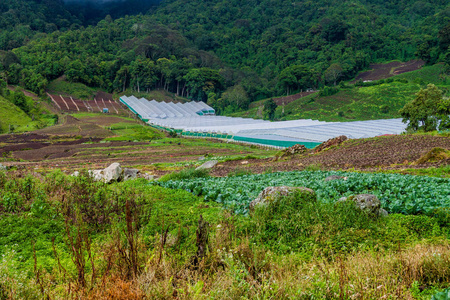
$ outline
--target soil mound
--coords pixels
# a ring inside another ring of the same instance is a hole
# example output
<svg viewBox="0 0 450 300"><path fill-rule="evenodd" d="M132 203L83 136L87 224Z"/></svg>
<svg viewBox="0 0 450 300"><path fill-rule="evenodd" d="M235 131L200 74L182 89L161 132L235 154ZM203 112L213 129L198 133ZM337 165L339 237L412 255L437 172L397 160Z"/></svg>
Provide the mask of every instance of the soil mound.
<svg viewBox="0 0 450 300"><path fill-rule="evenodd" d="M345 136L343 135L335 138L330 139L314 148L314 152L317 153L318 153L330 147L340 145L340 144L349 139Z"/></svg>
<svg viewBox="0 0 450 300"><path fill-rule="evenodd" d="M450 151L439 147L435 147L429 151L421 157L416 161L416 164L422 164L432 162L436 162L450 158Z"/></svg>
<svg viewBox="0 0 450 300"><path fill-rule="evenodd" d="M275 161L276 160L283 158L292 156L296 154L302 154L307 152L308 150L305 146L300 144L296 144L279 152L275 157Z"/></svg>

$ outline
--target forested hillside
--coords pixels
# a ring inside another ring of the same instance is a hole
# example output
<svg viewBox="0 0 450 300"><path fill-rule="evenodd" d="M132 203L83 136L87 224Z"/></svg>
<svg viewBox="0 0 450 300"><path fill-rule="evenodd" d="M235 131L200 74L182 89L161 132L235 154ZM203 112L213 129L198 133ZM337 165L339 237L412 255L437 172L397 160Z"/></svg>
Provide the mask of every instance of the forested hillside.
<svg viewBox="0 0 450 300"><path fill-rule="evenodd" d="M145 14L117 18L117 6L103 7L95 17L87 6L69 6L58 0L34 1L21 1L7 0L0 5L0 28L9 29L0 31L0 47L1 75L7 83L18 84L42 95L51 81L62 76L69 82L78 82L110 92L121 92L126 90L145 91L160 88L191 99L207 101L221 111L234 111L247 108L249 102L273 96L291 94L301 90L321 88L325 85L334 85L343 80L352 79L360 71L368 68L370 63L419 58L430 64L442 61L450 61L450 55L446 56L450 42L450 4L444 0L412 1L331 1L327 0L294 2L282 0L183 1L179 0L164 0L158 8L150 10ZM89 26L105 12L112 12L94 26ZM138 14L143 7L135 6L131 13ZM81 7L75 15L73 7Z"/></svg>
<svg viewBox="0 0 450 300"><path fill-rule="evenodd" d="M38 1L26 0L22 1L18 0L2 0L0 3L0 50L10 50L21 46L29 41L36 33L50 33L59 30L66 30L75 27L80 23L78 19L74 17L67 10L61 0L48 0Z"/></svg>

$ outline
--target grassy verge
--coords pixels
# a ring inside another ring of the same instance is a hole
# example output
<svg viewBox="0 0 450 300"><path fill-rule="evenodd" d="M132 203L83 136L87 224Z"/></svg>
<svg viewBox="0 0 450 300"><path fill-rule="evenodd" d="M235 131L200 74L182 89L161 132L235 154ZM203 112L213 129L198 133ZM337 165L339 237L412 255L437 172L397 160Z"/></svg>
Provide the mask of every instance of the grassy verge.
<svg viewBox="0 0 450 300"><path fill-rule="evenodd" d="M74 98L86 100L92 100L97 92L97 89L89 87L81 83L74 83L68 82L60 78L53 81L49 84L47 89L52 93L58 94L69 95L73 96Z"/></svg>
<svg viewBox="0 0 450 300"><path fill-rule="evenodd" d="M34 115L34 120L28 115L23 111L15 105L0 95L0 133L19 132L26 132L31 131L49 126L54 125L56 120L55 116L45 109L35 104L32 98L26 97L28 102L34 107L34 113L29 115Z"/></svg>
<svg viewBox="0 0 450 300"><path fill-rule="evenodd" d="M399 170L388 170L382 172L384 173L390 173L403 174L416 175L420 175L434 177L446 178L450 178L450 165L445 165L447 166L434 167L418 169L411 168L407 168Z"/></svg>

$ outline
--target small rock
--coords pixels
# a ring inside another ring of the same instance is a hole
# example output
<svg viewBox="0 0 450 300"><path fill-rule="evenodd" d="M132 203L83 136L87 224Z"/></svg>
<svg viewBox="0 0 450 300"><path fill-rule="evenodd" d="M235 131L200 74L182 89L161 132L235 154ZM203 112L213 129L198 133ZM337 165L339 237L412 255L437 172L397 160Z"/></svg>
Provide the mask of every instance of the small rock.
<svg viewBox="0 0 450 300"><path fill-rule="evenodd" d="M7 169L7 167L1 164L0 165L0 171L6 171Z"/></svg>
<svg viewBox="0 0 450 300"><path fill-rule="evenodd" d="M213 168L218 162L217 160L211 160L206 162L200 166L196 168L196 170L209 169Z"/></svg>
<svg viewBox="0 0 450 300"><path fill-rule="evenodd" d="M384 209L382 208L380 208L378 212L378 216L383 217L384 217L388 216L388 212Z"/></svg>
<svg viewBox="0 0 450 300"><path fill-rule="evenodd" d="M71 174L71 176L76 177L77 177L81 174L80 173L79 171L75 171L75 172Z"/></svg>
<svg viewBox="0 0 450 300"><path fill-rule="evenodd" d="M247 161L242 161L241 164L244 165L250 163Z"/></svg>
<svg viewBox="0 0 450 300"><path fill-rule="evenodd" d="M312 194L315 198L315 192L309 188L301 187L279 186L266 187L260 194L259 194L257 198L252 201L249 205L250 212L251 210L252 212L257 205L265 205L269 201L271 201L281 196L286 196L297 191L301 191Z"/></svg>
<svg viewBox="0 0 450 300"><path fill-rule="evenodd" d="M200 161L207 159L204 157L206 156L201 156L197 159Z"/></svg>
<svg viewBox="0 0 450 300"><path fill-rule="evenodd" d="M141 172L137 169L133 169L125 168L123 170L123 181L125 181L135 179L139 176L137 175Z"/></svg>
<svg viewBox="0 0 450 300"><path fill-rule="evenodd" d="M154 180L155 179L155 175L150 174L146 173L141 174L143 173L139 174L141 178L143 178L150 181L150 180Z"/></svg>
<svg viewBox="0 0 450 300"><path fill-rule="evenodd" d="M336 175L332 175L327 177L323 180L327 182L328 181L336 180L341 179L342 179L345 177Z"/></svg>
<svg viewBox="0 0 450 300"><path fill-rule="evenodd" d="M378 198L374 195L370 194L359 194L351 198L351 199L358 207L359 208L364 211L371 214L378 215L378 211L379 211L381 207L381 203Z"/></svg>
<svg viewBox="0 0 450 300"><path fill-rule="evenodd" d="M169 233L168 233L166 237L164 245L170 247L172 247L176 245L178 241L178 238L175 236ZM163 244L163 236L161 236L160 239L160 243Z"/></svg>

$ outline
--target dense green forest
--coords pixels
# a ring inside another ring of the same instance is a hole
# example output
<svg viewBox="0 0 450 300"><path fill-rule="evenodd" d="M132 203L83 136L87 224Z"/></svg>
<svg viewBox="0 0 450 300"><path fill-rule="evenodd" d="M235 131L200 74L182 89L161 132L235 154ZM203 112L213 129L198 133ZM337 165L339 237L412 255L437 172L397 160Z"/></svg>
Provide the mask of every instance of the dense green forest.
<svg viewBox="0 0 450 300"><path fill-rule="evenodd" d="M93 15L88 6L65 4L59 0L31 1L6 0L0 6L0 72L4 80L11 84L19 84L42 95L51 81L62 76L69 82L78 82L111 92L119 92L127 90L144 91L160 88L191 99L207 101L219 111L234 111L247 108L250 102L278 95L290 94L302 90L320 88L353 78L360 71L368 68L369 63L420 58L431 64L442 61L449 63L448 47L450 43L450 6L446 0L412 1L331 1L327 0L294 2L281 0L225 1L194 1L168 0L142 14L143 6L132 6L133 2L128 2L132 16L119 17L118 6L97 7L98 14ZM88 25L96 22L99 17L103 19L94 25Z"/></svg>

